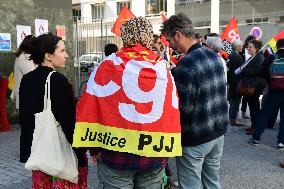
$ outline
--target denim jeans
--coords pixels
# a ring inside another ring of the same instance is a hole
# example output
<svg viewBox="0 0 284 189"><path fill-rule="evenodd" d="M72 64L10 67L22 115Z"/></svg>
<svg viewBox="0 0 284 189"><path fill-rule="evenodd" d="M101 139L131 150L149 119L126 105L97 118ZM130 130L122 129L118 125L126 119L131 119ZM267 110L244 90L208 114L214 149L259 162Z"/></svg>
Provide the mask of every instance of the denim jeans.
<svg viewBox="0 0 284 189"><path fill-rule="evenodd" d="M284 145L284 90L277 90L279 91L273 90L269 90L266 98L264 102L263 107L260 111L257 117L256 124L256 130L253 136L253 139L257 140L261 140L261 136L270 120L274 115L280 107L280 120L278 136L278 143L283 143Z"/></svg>
<svg viewBox="0 0 284 189"><path fill-rule="evenodd" d="M229 117L230 121L234 121L238 118L239 106L241 101L241 97L239 98L235 98L231 100L230 99L229 113Z"/></svg>
<svg viewBox="0 0 284 189"><path fill-rule="evenodd" d="M164 171L164 167L151 171L132 171L113 169L109 167L104 164L99 160L97 165L97 169L99 182L99 189L154 189L161 189L163 188L162 179Z"/></svg>
<svg viewBox="0 0 284 189"><path fill-rule="evenodd" d="M177 157L176 163L177 165L177 170L179 186L180 189L200 189L201 183L202 183L204 189L220 189L219 176L218 174L220 166L220 161L222 156L224 141L224 135L209 142L195 146L185 147L182 148L182 157Z"/></svg>

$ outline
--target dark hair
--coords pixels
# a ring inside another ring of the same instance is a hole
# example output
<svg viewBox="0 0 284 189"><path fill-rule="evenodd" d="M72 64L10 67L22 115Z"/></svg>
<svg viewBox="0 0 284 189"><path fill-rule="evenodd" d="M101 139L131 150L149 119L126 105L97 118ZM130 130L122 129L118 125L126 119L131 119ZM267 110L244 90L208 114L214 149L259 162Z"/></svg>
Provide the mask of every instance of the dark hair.
<svg viewBox="0 0 284 189"><path fill-rule="evenodd" d="M261 49L263 44L262 41L254 39L248 42L251 43L252 43L255 48L257 52Z"/></svg>
<svg viewBox="0 0 284 189"><path fill-rule="evenodd" d="M202 37L200 33L195 33L194 37L195 35L195 39L200 39Z"/></svg>
<svg viewBox="0 0 284 189"><path fill-rule="evenodd" d="M209 33L205 35L204 36L205 42L207 39L207 37L217 37L218 36L219 38L219 34L215 33Z"/></svg>
<svg viewBox="0 0 284 189"><path fill-rule="evenodd" d="M57 44L62 38L55 35L49 32L41 35L35 38L32 42L32 44L30 60L33 60L35 64L42 64L46 53L53 54L55 51L57 47Z"/></svg>
<svg viewBox="0 0 284 189"><path fill-rule="evenodd" d="M105 45L105 47L104 51L106 56L108 56L112 54L113 53L117 52L119 50L117 45L115 44L111 44L113 43Z"/></svg>
<svg viewBox="0 0 284 189"><path fill-rule="evenodd" d="M18 57L23 53L25 53L30 54L31 52L31 46L32 42L35 38L35 36L31 35L27 35L29 36L26 36L20 45L16 53L15 54L16 57Z"/></svg>
<svg viewBox="0 0 284 189"><path fill-rule="evenodd" d="M280 39L279 39L276 44L277 49L279 50L280 48L284 48L284 38Z"/></svg>
<svg viewBox="0 0 284 189"><path fill-rule="evenodd" d="M256 37L252 35L248 35L250 36L247 36L246 40L245 38L244 48L247 48L248 44L251 40L255 40L256 38Z"/></svg>
<svg viewBox="0 0 284 189"><path fill-rule="evenodd" d="M159 35L155 34L153 34L154 39L154 43L158 42L156 41L161 37Z"/></svg>
<svg viewBox="0 0 284 189"><path fill-rule="evenodd" d="M194 38L195 31L194 33L193 29L192 22L185 14L179 13L181 14L173 15L163 23L160 30L162 34L166 34L168 36L172 36L178 31L188 37Z"/></svg>

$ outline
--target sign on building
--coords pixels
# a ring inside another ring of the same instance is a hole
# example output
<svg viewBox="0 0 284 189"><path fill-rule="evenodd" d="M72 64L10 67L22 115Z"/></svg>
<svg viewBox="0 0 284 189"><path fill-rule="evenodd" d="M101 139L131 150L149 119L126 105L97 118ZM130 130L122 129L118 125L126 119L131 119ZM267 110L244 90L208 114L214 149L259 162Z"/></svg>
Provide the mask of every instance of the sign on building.
<svg viewBox="0 0 284 189"><path fill-rule="evenodd" d="M11 51L11 34L9 33L0 33L0 51Z"/></svg>

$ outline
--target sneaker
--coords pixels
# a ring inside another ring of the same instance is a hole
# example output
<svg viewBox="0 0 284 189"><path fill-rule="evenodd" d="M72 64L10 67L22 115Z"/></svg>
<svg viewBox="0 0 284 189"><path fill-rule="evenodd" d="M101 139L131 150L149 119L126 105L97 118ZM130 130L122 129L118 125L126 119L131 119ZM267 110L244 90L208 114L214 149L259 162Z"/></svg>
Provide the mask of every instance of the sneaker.
<svg viewBox="0 0 284 189"><path fill-rule="evenodd" d="M282 143L278 143L277 149L278 148L280 150L284 150L284 144Z"/></svg>
<svg viewBox="0 0 284 189"><path fill-rule="evenodd" d="M259 144L259 140L256 140L252 138L253 139L249 139L248 143L252 145L257 146Z"/></svg>

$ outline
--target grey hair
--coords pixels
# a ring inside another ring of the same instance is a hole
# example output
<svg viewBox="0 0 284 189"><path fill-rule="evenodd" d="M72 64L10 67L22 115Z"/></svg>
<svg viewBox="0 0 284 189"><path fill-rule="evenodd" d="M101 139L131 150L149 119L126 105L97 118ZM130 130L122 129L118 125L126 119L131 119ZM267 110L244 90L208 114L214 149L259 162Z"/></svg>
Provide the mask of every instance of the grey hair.
<svg viewBox="0 0 284 189"><path fill-rule="evenodd" d="M223 45L220 37L218 36L211 36L213 37L208 36L205 43L206 43L209 48L213 50L213 51L218 53L223 47Z"/></svg>
<svg viewBox="0 0 284 189"><path fill-rule="evenodd" d="M232 43L232 49L234 50L238 49L236 48L243 45L242 44L241 40L237 39L235 39Z"/></svg>
<svg viewBox="0 0 284 189"><path fill-rule="evenodd" d="M178 31L188 37L194 38L195 32L193 31L193 27L191 19L188 18L185 14L181 13L180 14L174 15L172 16L164 22L160 29L161 33L166 35L167 36L172 36Z"/></svg>

